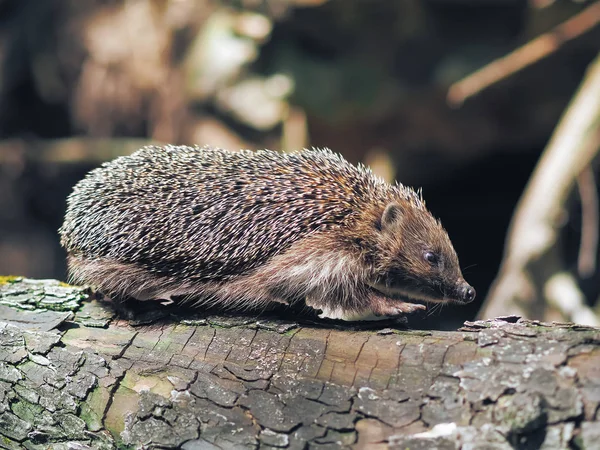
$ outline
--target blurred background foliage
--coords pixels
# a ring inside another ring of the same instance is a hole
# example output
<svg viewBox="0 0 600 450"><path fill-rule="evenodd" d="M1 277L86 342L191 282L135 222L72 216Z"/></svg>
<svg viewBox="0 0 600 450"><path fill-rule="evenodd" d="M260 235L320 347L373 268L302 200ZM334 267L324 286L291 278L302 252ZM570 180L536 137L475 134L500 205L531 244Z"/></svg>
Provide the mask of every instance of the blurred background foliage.
<svg viewBox="0 0 600 450"><path fill-rule="evenodd" d="M479 291L478 303L452 312L464 319L475 315L498 269L511 214L533 168L564 109L600 48L600 28L596 25L542 59L452 107L447 100L449 86L590 7L596 2L565 0L400 0L241 0L235 1L173 0L0 0L0 273L66 279L64 257L57 238L67 196L76 181L102 161L127 153L150 141L184 144L208 144L232 149L251 148L295 149L307 146L330 147L354 162L365 161L384 177L423 187L428 206L445 224L459 254L467 278ZM572 219L566 230L568 253L575 264L579 229L577 199L571 202ZM581 281L590 302L600 294L598 275Z"/></svg>

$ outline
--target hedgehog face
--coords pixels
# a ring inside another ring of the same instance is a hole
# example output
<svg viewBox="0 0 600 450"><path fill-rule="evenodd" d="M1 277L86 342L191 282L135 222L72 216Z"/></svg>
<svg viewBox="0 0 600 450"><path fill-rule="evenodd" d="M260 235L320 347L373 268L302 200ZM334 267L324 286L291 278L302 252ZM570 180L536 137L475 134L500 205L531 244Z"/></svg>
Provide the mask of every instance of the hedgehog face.
<svg viewBox="0 0 600 450"><path fill-rule="evenodd" d="M438 221L424 208L417 208L392 201L385 209L381 217L377 240L378 254L374 266L373 281L368 285L388 296L405 300L415 299L431 302L444 302L469 303L475 299L475 291L463 278L456 253L446 232Z"/></svg>

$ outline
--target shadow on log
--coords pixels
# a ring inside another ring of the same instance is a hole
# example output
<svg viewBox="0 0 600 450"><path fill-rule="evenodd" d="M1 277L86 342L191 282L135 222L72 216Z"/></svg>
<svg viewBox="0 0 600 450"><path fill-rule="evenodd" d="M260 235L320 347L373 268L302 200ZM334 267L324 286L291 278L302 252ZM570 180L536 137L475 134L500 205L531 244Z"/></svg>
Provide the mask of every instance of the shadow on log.
<svg viewBox="0 0 600 450"><path fill-rule="evenodd" d="M80 289L53 281L4 278L0 285L0 448L82 448L285 449L472 448L597 448L600 437L600 329L574 325L522 320L513 316L469 323L456 332L416 331L395 328L361 329L355 325L307 324L269 318L213 316L185 318L150 313L128 322L117 318L112 309Z"/></svg>

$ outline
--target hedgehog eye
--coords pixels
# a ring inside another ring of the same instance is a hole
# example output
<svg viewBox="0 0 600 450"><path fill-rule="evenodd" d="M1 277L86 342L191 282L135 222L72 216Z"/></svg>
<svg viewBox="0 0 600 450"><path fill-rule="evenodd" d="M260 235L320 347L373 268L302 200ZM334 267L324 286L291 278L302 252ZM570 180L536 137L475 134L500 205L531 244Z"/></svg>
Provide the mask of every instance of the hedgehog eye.
<svg viewBox="0 0 600 450"><path fill-rule="evenodd" d="M423 257L429 264L433 265L437 265L439 260L438 256L434 253L430 251L426 251L425 253L424 251Z"/></svg>

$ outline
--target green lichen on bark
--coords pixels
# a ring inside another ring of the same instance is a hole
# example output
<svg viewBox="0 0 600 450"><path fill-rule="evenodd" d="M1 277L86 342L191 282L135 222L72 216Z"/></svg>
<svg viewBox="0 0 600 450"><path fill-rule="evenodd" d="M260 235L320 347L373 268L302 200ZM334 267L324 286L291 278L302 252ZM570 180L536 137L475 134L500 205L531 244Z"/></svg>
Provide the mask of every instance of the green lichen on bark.
<svg viewBox="0 0 600 450"><path fill-rule="evenodd" d="M85 300L88 296L85 289L73 286L54 280L35 280L19 277L0 277L0 305L31 311L35 310L40 311L44 310L55 311L75 311L79 308L81 301Z"/></svg>

